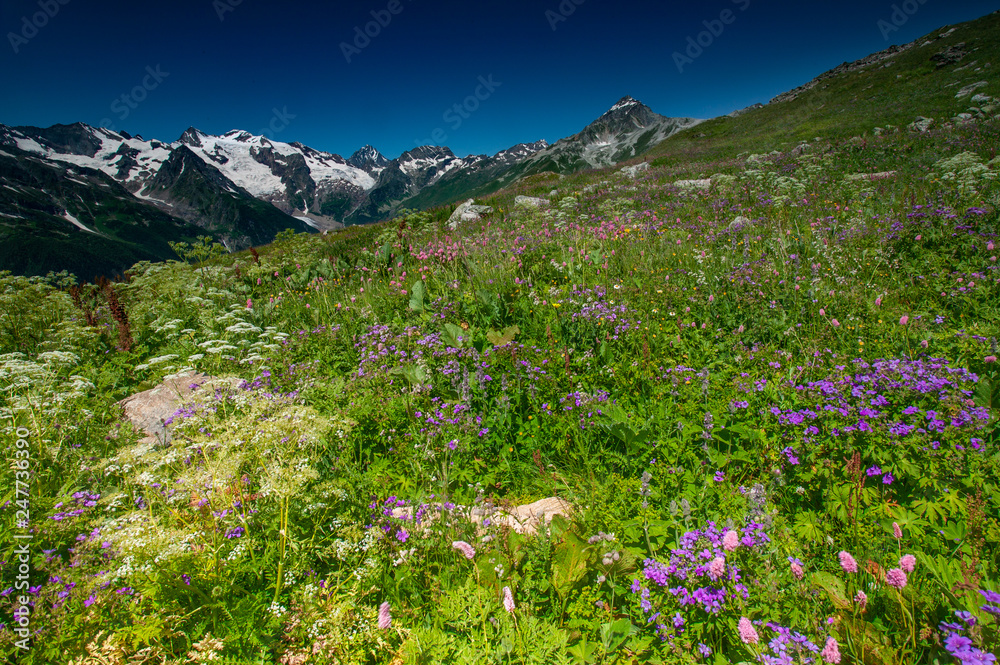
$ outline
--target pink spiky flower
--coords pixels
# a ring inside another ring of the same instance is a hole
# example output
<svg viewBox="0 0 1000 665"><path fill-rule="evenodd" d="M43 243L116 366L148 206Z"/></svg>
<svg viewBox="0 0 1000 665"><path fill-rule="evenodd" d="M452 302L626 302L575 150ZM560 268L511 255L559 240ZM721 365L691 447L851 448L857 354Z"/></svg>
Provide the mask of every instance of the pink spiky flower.
<svg viewBox="0 0 1000 665"><path fill-rule="evenodd" d="M839 646L835 638L831 636L827 638L825 646L820 655L825 663L837 664L841 662L841 655L839 651Z"/></svg>
<svg viewBox="0 0 1000 665"><path fill-rule="evenodd" d="M885 580L888 585L898 589L906 588L907 583L907 577L905 572L899 568L894 568L887 571Z"/></svg>
<svg viewBox="0 0 1000 665"><path fill-rule="evenodd" d="M723 548L726 552L730 552L738 548L740 544L739 535L735 529L730 529L723 535Z"/></svg>
<svg viewBox="0 0 1000 665"><path fill-rule="evenodd" d="M514 601L512 592L509 586L503 586L503 603L505 610L509 613L513 613L516 606Z"/></svg>
<svg viewBox="0 0 1000 665"><path fill-rule="evenodd" d="M841 551L838 556L839 556L840 565L845 572L850 573L856 573L858 569L857 563L851 554L845 551Z"/></svg>
<svg viewBox="0 0 1000 665"><path fill-rule="evenodd" d="M720 556L715 558L708 564L708 573L713 580L720 578L725 572L725 559Z"/></svg>
<svg viewBox="0 0 1000 665"><path fill-rule="evenodd" d="M893 522L892 529L893 527L893 534L896 539L902 539L902 532L901 528L897 522Z"/></svg>
<svg viewBox="0 0 1000 665"><path fill-rule="evenodd" d="M855 596L854 599L857 604L862 611L866 608L867 602L867 595L862 591L858 591Z"/></svg>
<svg viewBox="0 0 1000 665"><path fill-rule="evenodd" d="M380 605L378 615L378 627L382 630L388 630L391 626L392 619L391 616L391 608L390 603L386 601Z"/></svg>
<svg viewBox="0 0 1000 665"><path fill-rule="evenodd" d="M759 641L759 636L749 619L745 617L741 617L739 621L738 628L740 639L746 644L757 644Z"/></svg>
<svg viewBox="0 0 1000 665"><path fill-rule="evenodd" d="M912 572L915 570L916 562L916 558L911 554L907 554L902 557L899 561L899 565L902 570L906 572Z"/></svg>
<svg viewBox="0 0 1000 665"><path fill-rule="evenodd" d="M799 580L803 579L804 573L803 567L796 562L794 560L790 565L791 570L794 576Z"/></svg>
<svg viewBox="0 0 1000 665"><path fill-rule="evenodd" d="M455 541L452 543L452 547L459 550L467 559L472 560L475 556L476 552L474 548L468 543L464 541Z"/></svg>

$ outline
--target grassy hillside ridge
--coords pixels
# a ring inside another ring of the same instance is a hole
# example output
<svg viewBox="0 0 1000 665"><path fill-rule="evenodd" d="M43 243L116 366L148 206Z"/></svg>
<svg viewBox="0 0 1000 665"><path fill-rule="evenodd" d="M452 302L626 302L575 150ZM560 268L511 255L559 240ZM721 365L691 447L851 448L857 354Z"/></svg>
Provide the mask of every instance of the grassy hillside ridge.
<svg viewBox="0 0 1000 665"><path fill-rule="evenodd" d="M969 95L957 100L954 95L965 85L985 80L989 85L974 92L1000 97L1000 13L994 13L969 22L940 28L917 40L897 54L858 70L839 73L829 78L820 77L815 86L802 91L789 101L775 101L734 117L724 116L712 119L673 136L651 149L643 158L665 165L733 157L742 152L762 152L811 141L817 136L826 139L841 139L853 136L871 136L874 128L892 125L903 130L919 116L934 118L938 126L974 105ZM967 54L957 63L940 66L931 57L960 45ZM988 115L1000 113L995 107Z"/></svg>

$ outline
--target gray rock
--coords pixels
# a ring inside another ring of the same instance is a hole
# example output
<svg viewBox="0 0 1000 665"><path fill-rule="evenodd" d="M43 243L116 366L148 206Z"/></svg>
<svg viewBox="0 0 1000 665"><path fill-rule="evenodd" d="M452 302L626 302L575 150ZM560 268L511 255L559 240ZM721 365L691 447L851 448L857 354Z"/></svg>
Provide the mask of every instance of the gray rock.
<svg viewBox="0 0 1000 665"><path fill-rule="evenodd" d="M495 210L491 206L479 205L474 204L474 199L469 199L459 205L449 218L447 223L452 230L457 229L459 221L478 221L482 215L491 213Z"/></svg>
<svg viewBox="0 0 1000 665"><path fill-rule="evenodd" d="M926 132L932 127L935 119L918 116L914 122L906 126L912 132Z"/></svg>
<svg viewBox="0 0 1000 665"><path fill-rule="evenodd" d="M634 178L640 173L648 170L650 166L648 162L643 162L633 165L624 167L619 171L627 177Z"/></svg>
<svg viewBox="0 0 1000 665"><path fill-rule="evenodd" d="M980 93L976 93L978 94L973 95L970 101L974 104L987 104L995 100L994 98L988 95Z"/></svg>
<svg viewBox="0 0 1000 665"><path fill-rule="evenodd" d="M728 229L733 229L745 226L750 224L753 222L750 218L740 215L735 218L729 225Z"/></svg>
<svg viewBox="0 0 1000 665"><path fill-rule="evenodd" d="M447 223L452 230L456 229L463 216L474 203L474 199L470 199L460 204L450 216Z"/></svg>
<svg viewBox="0 0 1000 665"><path fill-rule="evenodd" d="M515 207L525 207L536 208L549 205L549 201L543 198L519 195L515 199Z"/></svg>
<svg viewBox="0 0 1000 665"><path fill-rule="evenodd" d="M180 374L165 380L159 385L153 388L130 396L119 402L127 419L138 429L147 435L140 441L149 444L170 442L170 433L165 421L184 405L204 393L213 394L215 389L238 385L241 380L237 378L218 379L192 371Z"/></svg>
<svg viewBox="0 0 1000 665"><path fill-rule="evenodd" d="M967 96L971 94L976 90L989 84L987 81L979 81L968 85L962 88L955 94L955 98L958 99Z"/></svg>
<svg viewBox="0 0 1000 665"><path fill-rule="evenodd" d="M969 113L958 113L953 119L954 121L959 122L965 122L969 121L973 119L973 114Z"/></svg>
<svg viewBox="0 0 1000 665"><path fill-rule="evenodd" d="M807 143L802 143L797 146L790 151L793 156L800 156L811 150L811 146Z"/></svg>
<svg viewBox="0 0 1000 665"><path fill-rule="evenodd" d="M878 136L882 135L885 131L885 129L881 127L876 127L874 128L873 129L873 134L874 136Z"/></svg>
<svg viewBox="0 0 1000 665"><path fill-rule="evenodd" d="M474 506L457 505L450 509L452 516L467 520L476 527L477 534L482 534L487 530L483 522L488 518L493 526L507 527L518 533L527 534L536 534L540 526L546 525L557 515L568 517L574 510L573 506L565 500L557 497L548 497L531 503L510 508L501 508L488 503ZM429 530L432 524L439 519L445 508L440 503L430 504L423 521L419 528L423 530ZM412 505L393 509L392 513L395 518L412 520L416 509Z"/></svg>
<svg viewBox="0 0 1000 665"><path fill-rule="evenodd" d="M850 174L845 177L845 181L858 181L871 180L869 181L881 180L895 177L897 171L893 170L891 171L887 171L871 173L862 173Z"/></svg>
<svg viewBox="0 0 1000 665"><path fill-rule="evenodd" d="M558 190L554 189L550 191L548 195L550 198L558 195Z"/></svg>
<svg viewBox="0 0 1000 665"><path fill-rule="evenodd" d="M686 188L699 189L709 189L711 185L711 178L706 178L704 179L692 179L675 181L673 184L678 187L688 189Z"/></svg>

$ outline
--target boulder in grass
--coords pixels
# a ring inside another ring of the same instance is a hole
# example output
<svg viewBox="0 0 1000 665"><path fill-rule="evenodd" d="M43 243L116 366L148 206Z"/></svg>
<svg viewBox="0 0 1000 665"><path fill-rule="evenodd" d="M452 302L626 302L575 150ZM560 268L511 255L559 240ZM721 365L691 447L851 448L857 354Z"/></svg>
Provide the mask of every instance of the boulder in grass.
<svg viewBox="0 0 1000 665"><path fill-rule="evenodd" d="M521 207L536 208L549 205L549 202L547 199L536 197L531 197L522 195L518 195L515 199L515 207Z"/></svg>
<svg viewBox="0 0 1000 665"><path fill-rule="evenodd" d="M958 99L967 96L971 94L976 90L989 84L987 81L979 81L974 83L967 85L963 87L955 94L955 98Z"/></svg>
<svg viewBox="0 0 1000 665"><path fill-rule="evenodd" d="M220 379L196 372L190 371L167 378L156 387L130 396L119 402L127 419L138 429L147 434L141 441L148 444L167 443L170 439L169 429L166 423L183 405L192 401L195 394L235 385L240 379Z"/></svg>
<svg viewBox="0 0 1000 665"><path fill-rule="evenodd" d="M711 186L711 178L705 178L703 179L694 179L680 180L673 182L674 186L684 189L708 190Z"/></svg>
<svg viewBox="0 0 1000 665"><path fill-rule="evenodd" d="M934 123L934 119L920 116L918 116L916 120L908 125L907 126L908 130L912 132L918 132L922 133L930 130Z"/></svg>
<svg viewBox="0 0 1000 665"><path fill-rule="evenodd" d="M481 220L481 215L492 213L494 209L490 206L480 205L475 204L473 199L469 199L459 205L449 218L447 223L452 230L457 229L459 221L463 221L468 222Z"/></svg>
<svg viewBox="0 0 1000 665"><path fill-rule="evenodd" d="M647 161L633 165L624 167L620 171L624 176L635 179L639 173L647 171L651 167Z"/></svg>
<svg viewBox="0 0 1000 665"><path fill-rule="evenodd" d="M568 517L573 509L570 503L558 497L547 497L532 503L505 509L488 504L472 506L456 506L448 508L452 516L469 521L477 527L477 531L482 532L488 525L507 527L518 533L534 535L541 524L547 524L557 515ZM426 529L439 519L445 508L439 503L424 505L422 528ZM394 518L408 521L413 519L417 509L415 506L394 507L391 512Z"/></svg>

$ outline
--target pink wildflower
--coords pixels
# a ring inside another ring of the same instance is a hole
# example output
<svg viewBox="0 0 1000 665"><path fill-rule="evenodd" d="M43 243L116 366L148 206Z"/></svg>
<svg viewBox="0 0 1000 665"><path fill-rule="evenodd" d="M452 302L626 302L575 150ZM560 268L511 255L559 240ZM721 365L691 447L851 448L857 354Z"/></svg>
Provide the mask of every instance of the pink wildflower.
<svg viewBox="0 0 1000 665"><path fill-rule="evenodd" d="M820 316L825 316L825 310L822 308L820 308L819 312Z"/></svg>
<svg viewBox="0 0 1000 665"><path fill-rule="evenodd" d="M911 554L907 554L902 557L899 561L899 565L902 570L906 572L913 572L915 568L916 564L916 558Z"/></svg>
<svg viewBox="0 0 1000 665"><path fill-rule="evenodd" d="M892 529L893 527L893 534L896 539L902 539L902 532L901 528L897 522L893 522Z"/></svg>
<svg viewBox="0 0 1000 665"><path fill-rule="evenodd" d="M992 355L984 357L984 363L988 364L997 362L997 356Z"/></svg>
<svg viewBox="0 0 1000 665"><path fill-rule="evenodd" d="M738 548L740 544L739 536L736 530L730 528L723 537L723 547L726 552L732 551Z"/></svg>
<svg viewBox="0 0 1000 665"><path fill-rule="evenodd" d="M835 327L839 327L840 325L839 321L835 318L831 320L832 325Z"/></svg>
<svg viewBox="0 0 1000 665"><path fill-rule="evenodd" d="M384 602L379 606L378 619L378 627L382 630L390 629L392 620L390 610L390 602Z"/></svg>
<svg viewBox="0 0 1000 665"><path fill-rule="evenodd" d="M988 251L992 251L993 250L995 246L993 242L991 241L987 243L987 249Z"/></svg>
<svg viewBox="0 0 1000 665"><path fill-rule="evenodd" d="M708 564L708 572L713 580L721 577L725 572L725 559L720 556L715 558Z"/></svg>
<svg viewBox="0 0 1000 665"><path fill-rule="evenodd" d="M887 584L898 589L906 588L907 583L907 577L905 572L899 568L894 568L887 571L885 580Z"/></svg>
<svg viewBox="0 0 1000 665"><path fill-rule="evenodd" d="M836 664L841 662L841 655L839 651L839 646L835 638L828 636L825 646L820 655L825 663L829 663Z"/></svg>
<svg viewBox="0 0 1000 665"><path fill-rule="evenodd" d="M882 301L881 297L877 297L875 301L875 306L877 307L881 305Z"/></svg>
<svg viewBox="0 0 1000 665"><path fill-rule="evenodd" d="M714 301L714 295L710 295L708 299L708 302L711 303Z"/></svg>
<svg viewBox="0 0 1000 665"><path fill-rule="evenodd" d="M515 604L512 592L509 586L505 586L503 589L503 603L505 608L508 613L513 613L515 608Z"/></svg>
<svg viewBox="0 0 1000 665"><path fill-rule="evenodd" d="M908 316L906 315L905 315L900 318L899 324L903 326L907 325L909 320Z"/></svg>
<svg viewBox="0 0 1000 665"><path fill-rule="evenodd" d="M858 569L857 563L851 554L845 551L841 551L838 556L839 556L840 565L845 572L852 573L856 573Z"/></svg>
<svg viewBox="0 0 1000 665"><path fill-rule="evenodd" d="M745 617L741 617L738 626L739 634L742 641L746 644L757 644L759 641L759 636L749 619Z"/></svg>
<svg viewBox="0 0 1000 665"><path fill-rule="evenodd" d="M466 558L470 560L474 558L476 553L475 549L468 543L464 541L455 541L452 543L452 547L461 551L461 552Z"/></svg>
<svg viewBox="0 0 1000 665"><path fill-rule="evenodd" d="M867 595L862 591L858 591L856 594L854 599L856 603L862 611L866 608L867 602Z"/></svg>
<svg viewBox="0 0 1000 665"><path fill-rule="evenodd" d="M793 561L790 565L793 575L799 580L803 579L804 573L802 566L797 563Z"/></svg>

